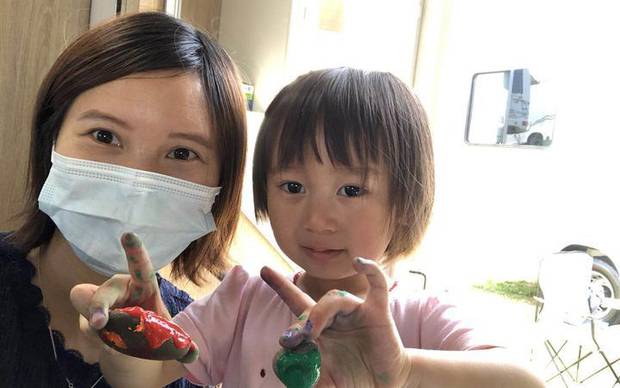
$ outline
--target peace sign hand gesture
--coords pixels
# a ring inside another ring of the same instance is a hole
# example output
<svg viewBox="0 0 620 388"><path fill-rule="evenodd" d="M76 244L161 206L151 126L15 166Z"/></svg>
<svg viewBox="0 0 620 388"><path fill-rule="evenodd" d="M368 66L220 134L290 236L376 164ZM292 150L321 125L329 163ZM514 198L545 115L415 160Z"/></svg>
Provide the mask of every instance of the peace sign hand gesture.
<svg viewBox="0 0 620 388"><path fill-rule="evenodd" d="M179 327L167 321L170 317L161 297L155 273L147 252L138 237L131 232L120 237L127 259L129 275L115 275L99 286L91 284L81 284L74 287L71 292L71 299L75 307L89 322L91 328L99 331L99 337L108 345L118 351L136 357L160 360L178 360L182 362L190 362L196 359L198 355L197 347ZM112 362L116 359L122 360L121 354L109 351Z"/></svg>
<svg viewBox="0 0 620 388"><path fill-rule="evenodd" d="M333 290L325 294L317 303L283 276L265 266L261 272L261 278L277 292L293 313L299 316L299 320L286 330L280 339L280 344L285 348L294 348L304 341L317 341L321 354L321 375L317 386L391 387L404 386L409 377L410 369L405 350L399 337L389 309L387 279L377 264L373 261L360 258L355 258L353 267L360 273L366 275L369 283L369 290L365 300L341 290Z"/></svg>
<svg viewBox="0 0 620 388"><path fill-rule="evenodd" d="M71 299L75 307L83 316L87 318L92 328L99 330L107 324L110 308L133 306L140 306L147 310L153 311L165 318L171 318L162 300L155 274L146 249L136 234L132 233L126 233L121 238L121 243L125 251L128 265L129 275L115 275L99 286L91 284L80 284L71 289Z"/></svg>

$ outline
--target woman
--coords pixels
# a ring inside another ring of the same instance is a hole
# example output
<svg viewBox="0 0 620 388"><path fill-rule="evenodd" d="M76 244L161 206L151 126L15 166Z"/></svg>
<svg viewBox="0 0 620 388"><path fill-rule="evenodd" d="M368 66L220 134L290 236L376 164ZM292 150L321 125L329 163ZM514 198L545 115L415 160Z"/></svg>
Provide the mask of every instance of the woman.
<svg viewBox="0 0 620 388"><path fill-rule="evenodd" d="M136 231L160 251L152 254L156 270L172 262L173 274L198 282L206 270L219 275L225 267L225 255L238 221L246 139L244 104L234 64L220 47L197 29L164 14L142 13L120 18L84 33L61 54L42 83L35 107L31 141L29 183L23 224L15 232L0 237L0 313L1 381L8 386L26 386L108 387L98 366L102 343L80 331L79 314L71 305L68 292L78 283L101 284L113 274L127 271L116 231ZM188 295L158 277L162 299L173 316L191 301ZM180 379L173 387L189 386L188 382Z"/></svg>

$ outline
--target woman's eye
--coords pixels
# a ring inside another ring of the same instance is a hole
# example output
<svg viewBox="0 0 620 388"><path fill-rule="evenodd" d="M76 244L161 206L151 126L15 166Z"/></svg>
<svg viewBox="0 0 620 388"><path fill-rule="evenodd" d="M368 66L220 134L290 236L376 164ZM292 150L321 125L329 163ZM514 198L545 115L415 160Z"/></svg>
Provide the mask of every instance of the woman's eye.
<svg viewBox="0 0 620 388"><path fill-rule="evenodd" d="M357 197L362 195L366 192L365 191L364 189L357 186L350 185L344 186L338 190L338 195L340 195L348 197Z"/></svg>
<svg viewBox="0 0 620 388"><path fill-rule="evenodd" d="M188 149L184 148L176 148L166 156L172 159L187 160L192 160L197 158L198 156L196 153Z"/></svg>
<svg viewBox="0 0 620 388"><path fill-rule="evenodd" d="M116 135L115 135L110 131L102 129L98 129L93 131L92 130L92 135L96 140L97 141L105 144L109 144L119 146L120 142Z"/></svg>
<svg viewBox="0 0 620 388"><path fill-rule="evenodd" d="M286 182L279 186L284 190L284 191L289 193L296 194L305 192L303 185L297 182Z"/></svg>

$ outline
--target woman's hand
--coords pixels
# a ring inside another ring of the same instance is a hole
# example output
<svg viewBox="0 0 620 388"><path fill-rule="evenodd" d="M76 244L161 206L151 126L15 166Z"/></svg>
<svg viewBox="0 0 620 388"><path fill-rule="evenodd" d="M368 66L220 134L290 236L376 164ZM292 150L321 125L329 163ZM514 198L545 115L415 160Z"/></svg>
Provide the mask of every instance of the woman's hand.
<svg viewBox="0 0 620 388"><path fill-rule="evenodd" d="M155 273L146 250L137 236L131 232L121 236L121 243L125 251L130 275L115 275L99 286L91 284L78 284L71 291L71 300L74 306L88 321L91 329L100 330L107 325L110 309L131 306L138 306L154 312L164 318L170 319L170 315L165 306L161 297ZM184 368L177 362L157 362L131 357L116 351L108 346L104 346L99 358L99 364L108 384L114 387L129 387L162 386L184 375ZM196 345L192 342L193 350L193 357L197 356ZM93 334L95 330L87 330Z"/></svg>
<svg viewBox="0 0 620 388"><path fill-rule="evenodd" d="M121 243L125 251L128 265L129 275L115 275L99 286L91 284L78 284L71 291L70 297L75 308L88 320L91 327L97 330L101 329L107 324L109 309L130 306L139 306L147 310L153 311L168 320L170 316L161 297L155 274L146 249L136 234L132 233L126 233L121 238Z"/></svg>
<svg viewBox="0 0 620 388"><path fill-rule="evenodd" d="M368 387L400 387L410 380L410 366L403 346L398 334L389 309L387 279L374 261L357 258L354 262L354 267L358 272L367 276L370 287L365 301L345 291L333 290L325 294L319 301L315 302L284 277L265 266L261 272L261 276L299 318L280 338L280 344L286 348L293 348L304 340L313 340L318 343L321 354L321 375L317 386Z"/></svg>

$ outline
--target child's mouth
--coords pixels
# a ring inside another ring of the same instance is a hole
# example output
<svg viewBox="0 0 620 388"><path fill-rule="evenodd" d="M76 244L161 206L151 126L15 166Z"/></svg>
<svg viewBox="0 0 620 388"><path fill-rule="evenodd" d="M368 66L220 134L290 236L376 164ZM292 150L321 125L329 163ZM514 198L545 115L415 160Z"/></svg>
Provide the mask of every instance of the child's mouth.
<svg viewBox="0 0 620 388"><path fill-rule="evenodd" d="M302 248L306 253L307 255L316 260L323 261L331 259L339 255L344 250L340 249L328 249L318 248L306 247L302 246Z"/></svg>

